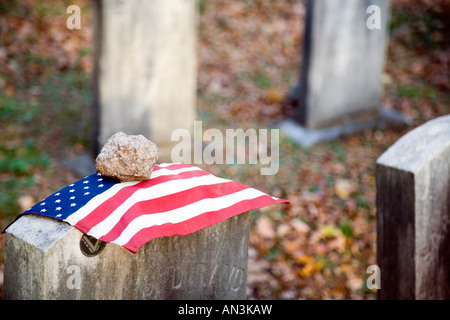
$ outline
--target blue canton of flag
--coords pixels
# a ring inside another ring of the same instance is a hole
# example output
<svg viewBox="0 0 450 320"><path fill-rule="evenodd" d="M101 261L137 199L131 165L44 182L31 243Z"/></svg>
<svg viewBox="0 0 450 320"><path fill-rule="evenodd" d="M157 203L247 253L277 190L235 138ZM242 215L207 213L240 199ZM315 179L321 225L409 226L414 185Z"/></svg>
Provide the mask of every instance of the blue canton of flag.
<svg viewBox="0 0 450 320"><path fill-rule="evenodd" d="M93 174L75 182L39 202L22 214L36 213L37 214L54 218L64 221L69 216L81 208L88 202L97 195L106 191L119 182L117 182L98 173L97 174Z"/></svg>

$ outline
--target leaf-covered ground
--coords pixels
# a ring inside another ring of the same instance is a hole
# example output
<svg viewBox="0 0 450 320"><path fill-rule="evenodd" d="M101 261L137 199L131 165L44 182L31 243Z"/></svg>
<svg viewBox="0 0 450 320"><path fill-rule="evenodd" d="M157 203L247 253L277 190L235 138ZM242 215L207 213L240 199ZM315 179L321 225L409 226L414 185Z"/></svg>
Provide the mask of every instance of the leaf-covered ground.
<svg viewBox="0 0 450 320"><path fill-rule="evenodd" d="M280 135L280 170L275 176L261 176L257 165L215 165L202 167L218 175L233 179L290 201L291 205L276 205L252 213L248 273L248 299L375 299L376 292L366 287L367 267L376 263L375 200L375 162L382 152L408 131L428 120L449 113L450 36L447 16L450 9L449 0L394 0L393 4L385 74L383 80L385 90L382 101L385 106L401 111L413 118L414 126L400 130L368 131L354 136L303 148ZM0 227L4 227L20 212L49 194L79 179L60 164L59 160L87 152L91 129L90 118L92 58L92 26L90 1L76 0L82 11L82 30L67 30L66 25L68 1L25 0L0 3ZM256 1L199 0L198 65L198 119L203 120L203 128L271 128L284 117L282 105L287 92L295 85L299 76L305 7L302 0ZM0 287L2 276L3 251L5 236L0 236Z"/></svg>

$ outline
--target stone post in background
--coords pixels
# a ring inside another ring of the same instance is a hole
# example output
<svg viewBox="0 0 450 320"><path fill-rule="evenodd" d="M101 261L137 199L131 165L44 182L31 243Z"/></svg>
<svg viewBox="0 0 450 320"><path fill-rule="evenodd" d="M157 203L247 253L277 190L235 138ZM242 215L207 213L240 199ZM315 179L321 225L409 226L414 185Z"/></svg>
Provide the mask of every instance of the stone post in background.
<svg viewBox="0 0 450 320"><path fill-rule="evenodd" d="M354 133L365 129L385 126L390 122L403 123L407 120L398 113L381 108L382 80L388 36L387 31L390 12L390 0L306 0L307 10L300 81L289 98L297 107L297 119L283 122L280 127L286 134L307 147L320 141L333 139L341 135Z"/></svg>

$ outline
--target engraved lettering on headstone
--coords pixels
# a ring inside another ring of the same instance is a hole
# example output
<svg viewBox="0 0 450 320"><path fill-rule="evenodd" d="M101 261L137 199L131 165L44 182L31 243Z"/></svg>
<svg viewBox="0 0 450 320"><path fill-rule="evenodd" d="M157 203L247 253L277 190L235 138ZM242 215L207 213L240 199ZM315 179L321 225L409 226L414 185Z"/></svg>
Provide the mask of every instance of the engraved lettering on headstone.
<svg viewBox="0 0 450 320"><path fill-rule="evenodd" d="M235 270L235 274L233 283L232 288L232 289L236 291L240 288L243 283L244 277L244 271L242 267L237 267Z"/></svg>
<svg viewBox="0 0 450 320"><path fill-rule="evenodd" d="M193 278L194 282L197 280L199 284L203 287L208 286L207 279L209 278L208 271L208 263L204 262L200 262L198 265L198 270L195 270L198 272L192 272ZM197 273L198 275L196 276L195 274ZM195 278L198 277L198 279Z"/></svg>
<svg viewBox="0 0 450 320"><path fill-rule="evenodd" d="M232 278L234 273L234 267L228 264L226 264L224 275L224 280L226 284L226 287L229 288L231 283Z"/></svg>
<svg viewBox="0 0 450 320"><path fill-rule="evenodd" d="M175 289L180 289L182 286L182 277L183 269L179 267L173 267L172 270L172 288Z"/></svg>
<svg viewBox="0 0 450 320"><path fill-rule="evenodd" d="M123 292L125 296L126 299L133 299L135 296L135 294L133 290L133 283L131 279L130 278L126 280L125 287L124 286Z"/></svg>
<svg viewBox="0 0 450 320"><path fill-rule="evenodd" d="M157 297L160 293L160 291L155 289L153 286L149 286L144 292L144 298L153 298Z"/></svg>
<svg viewBox="0 0 450 320"><path fill-rule="evenodd" d="M227 265L224 268L223 276L222 277L224 285L229 289L232 289L233 291L237 291L242 285L244 278L244 271L245 269L241 266L225 264Z"/></svg>
<svg viewBox="0 0 450 320"><path fill-rule="evenodd" d="M216 276L218 272L219 266L218 262L217 264L215 264L214 268L210 276L208 284L210 286L212 285L213 281Z"/></svg>

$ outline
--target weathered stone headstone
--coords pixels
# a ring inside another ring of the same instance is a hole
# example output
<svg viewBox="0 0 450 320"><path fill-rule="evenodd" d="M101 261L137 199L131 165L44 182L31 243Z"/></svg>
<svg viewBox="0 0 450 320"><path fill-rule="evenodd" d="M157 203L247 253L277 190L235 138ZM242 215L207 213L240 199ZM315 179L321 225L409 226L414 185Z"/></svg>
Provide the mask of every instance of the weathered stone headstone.
<svg viewBox="0 0 450 320"><path fill-rule="evenodd" d="M302 69L299 84L292 92L290 97L298 106L297 123L291 119L282 123L281 130L305 146L309 146L320 141L333 139L342 135L351 134L368 128L381 127L393 124L407 122L406 118L396 112L388 110L381 110L382 78L387 40L387 29L390 10L390 0L308 0L302 60ZM372 27L372 20L377 23Z"/></svg>
<svg viewBox="0 0 450 320"><path fill-rule="evenodd" d="M381 273L381 289L378 296L382 299L450 299L450 293L450 114L430 121L406 134L394 144L378 159L376 173L377 195L377 258Z"/></svg>
<svg viewBox="0 0 450 320"><path fill-rule="evenodd" d="M94 4L95 12L94 26L95 31L94 108L97 112L96 137L97 143L93 154L99 153L98 146L102 146L112 134L121 131L134 135L141 134L156 143L160 149L160 160L166 162L170 161L171 139L172 131L179 128L191 130L195 115L196 85L196 29L197 12L196 1L174 0L169 1L159 0L146 1L140 0L114 1L95 0Z"/></svg>
<svg viewBox="0 0 450 320"><path fill-rule="evenodd" d="M4 298L9 299L246 299L246 290L249 226L249 213L246 212L188 235L157 238L149 241L134 254L115 244L98 242L95 238L86 237L83 233L67 224L50 218L33 215L24 215L6 230L4 284Z"/></svg>

